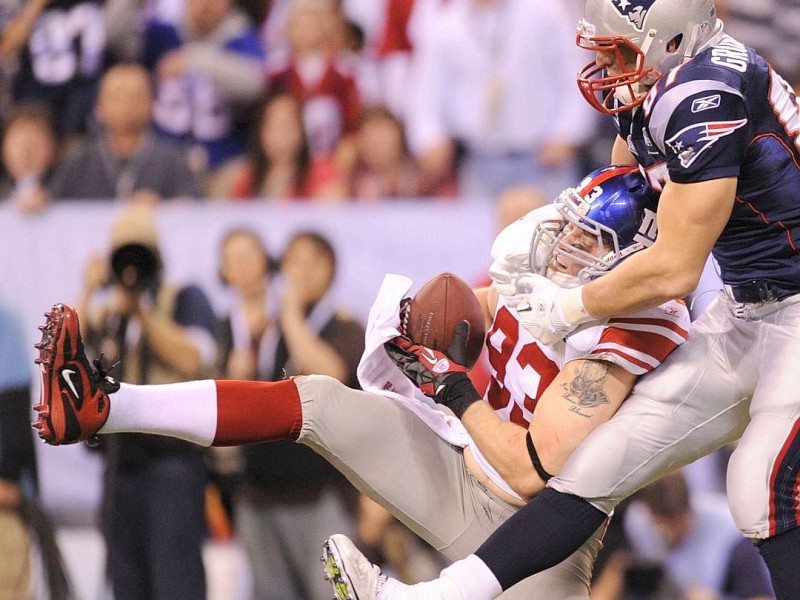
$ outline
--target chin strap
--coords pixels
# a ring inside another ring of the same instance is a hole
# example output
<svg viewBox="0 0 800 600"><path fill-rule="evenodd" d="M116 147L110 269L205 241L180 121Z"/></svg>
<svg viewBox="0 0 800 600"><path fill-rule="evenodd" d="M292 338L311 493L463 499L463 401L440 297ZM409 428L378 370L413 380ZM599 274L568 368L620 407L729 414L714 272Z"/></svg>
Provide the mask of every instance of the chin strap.
<svg viewBox="0 0 800 600"><path fill-rule="evenodd" d="M689 60L694 56L695 52L695 48L699 36L700 26L701 25L697 24L692 28L692 31L683 55L683 59L682 64Z"/></svg>

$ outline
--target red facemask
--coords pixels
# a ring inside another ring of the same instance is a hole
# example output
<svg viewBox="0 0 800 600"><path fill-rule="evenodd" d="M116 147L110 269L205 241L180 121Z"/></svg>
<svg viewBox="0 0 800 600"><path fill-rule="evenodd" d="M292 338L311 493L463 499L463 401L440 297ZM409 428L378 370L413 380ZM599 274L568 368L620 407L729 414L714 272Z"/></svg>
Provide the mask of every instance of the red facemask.
<svg viewBox="0 0 800 600"><path fill-rule="evenodd" d="M615 75L607 75L605 67L598 66L595 62L587 64L578 74L577 82L580 90L587 102L598 111L611 115L636 107L642 103L646 94L641 90L639 84L646 78L653 80L654 68L644 66L644 54L639 48L622 36L589 37L580 31L575 39L578 47L594 52L613 52L615 64L622 66L622 73ZM635 56L635 69L627 71L624 55L629 57L627 64L630 64L630 56ZM617 98L616 107L613 101Z"/></svg>

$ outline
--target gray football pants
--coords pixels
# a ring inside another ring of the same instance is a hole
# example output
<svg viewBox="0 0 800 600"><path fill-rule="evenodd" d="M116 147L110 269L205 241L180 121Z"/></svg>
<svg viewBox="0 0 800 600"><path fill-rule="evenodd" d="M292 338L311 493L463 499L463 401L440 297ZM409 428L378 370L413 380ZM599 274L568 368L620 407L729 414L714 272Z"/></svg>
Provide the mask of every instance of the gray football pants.
<svg viewBox="0 0 800 600"><path fill-rule="evenodd" d="M330 377L313 375L295 378L300 395L303 415L303 426L298 440L326 458L360 490L386 508L410 529L451 560L460 559L475 551L488 536L518 508L497 497L478 482L467 469L461 449L444 441L410 410L385 397L348 388ZM521 582L501 595L504 600L545 600L588 599L592 564L601 546L602 527L588 542L561 564Z"/></svg>
<svg viewBox="0 0 800 600"><path fill-rule="evenodd" d="M728 499L735 522L745 535L754 538L770 537L797 526L798 491L795 482L800 462L798 457L800 412L800 295L759 307L755 304L749 320L734 316L725 296L720 295L691 326L689 340L672 353L658 369L642 377L614 417L593 431L576 450L549 485L557 490L581 496L603 511L609 512L619 501L668 472L682 466L730 442L741 439L729 462L727 477Z"/></svg>

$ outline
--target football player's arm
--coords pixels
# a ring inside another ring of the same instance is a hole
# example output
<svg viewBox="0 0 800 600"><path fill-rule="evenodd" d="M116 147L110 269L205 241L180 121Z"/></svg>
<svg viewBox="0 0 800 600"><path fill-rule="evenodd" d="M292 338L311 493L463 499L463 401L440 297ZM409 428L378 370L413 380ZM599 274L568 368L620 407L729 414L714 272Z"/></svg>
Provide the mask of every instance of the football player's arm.
<svg viewBox="0 0 800 600"><path fill-rule="evenodd" d="M612 416L633 387L637 377L616 364L597 360L578 359L568 362L538 400L529 429L536 453L543 469L553 475L558 472L577 445L593 430ZM528 500L545 488L545 482L537 473L527 448L526 430L515 424L502 420L487 402L478 402L468 408L461 420L485 457L516 493Z"/></svg>
<svg viewBox="0 0 800 600"><path fill-rule="evenodd" d="M635 158L630 151L626 142L621 136L617 135L612 147L611 158L611 164L616 165L636 165L637 163Z"/></svg>
<svg viewBox="0 0 800 600"><path fill-rule="evenodd" d="M582 286L582 299L587 312L598 320L656 306L671 299L685 297L695 289L712 248L729 219L735 199L737 179L730 177L689 184L667 183L661 195L657 215L658 237L652 246L629 257L606 275Z"/></svg>
<svg viewBox="0 0 800 600"><path fill-rule="evenodd" d="M483 311L487 327L492 324L493 317L498 300L498 297L497 293L492 286L488 286L474 289L473 291Z"/></svg>

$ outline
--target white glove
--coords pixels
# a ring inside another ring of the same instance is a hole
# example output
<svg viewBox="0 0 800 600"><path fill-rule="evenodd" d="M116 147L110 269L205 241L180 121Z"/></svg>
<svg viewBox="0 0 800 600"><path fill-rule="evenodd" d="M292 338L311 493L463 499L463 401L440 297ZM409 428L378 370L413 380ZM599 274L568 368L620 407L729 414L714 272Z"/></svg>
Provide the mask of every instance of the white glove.
<svg viewBox="0 0 800 600"><path fill-rule="evenodd" d="M551 204L547 204L528 213L521 218L505 227L497 236L492 246L491 255L494 260L489 270L495 290L505 296L512 296L518 293L515 281L520 275L531 273L532 269L531 261L531 246L534 233L540 222L558 220L562 218L555 207ZM539 262L546 262L543 258Z"/></svg>
<svg viewBox="0 0 800 600"><path fill-rule="evenodd" d="M533 337L547 346L561 340L580 325L594 319L584 308L582 297L582 286L565 289L541 275L525 274L517 277L515 283L519 292L514 296L505 298L507 303L515 308L520 321Z"/></svg>
<svg viewBox="0 0 800 600"><path fill-rule="evenodd" d="M520 292L516 283L518 278L524 274L530 274L529 253L522 255L507 255L502 258L495 259L489 269L489 274L492 281L492 285L497 293L502 295L512 297Z"/></svg>

